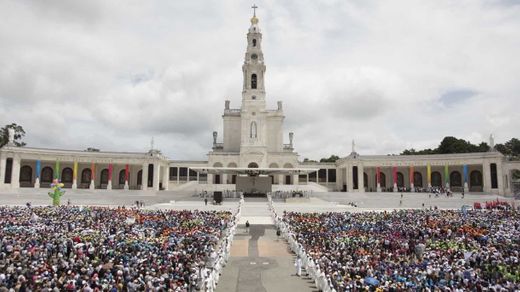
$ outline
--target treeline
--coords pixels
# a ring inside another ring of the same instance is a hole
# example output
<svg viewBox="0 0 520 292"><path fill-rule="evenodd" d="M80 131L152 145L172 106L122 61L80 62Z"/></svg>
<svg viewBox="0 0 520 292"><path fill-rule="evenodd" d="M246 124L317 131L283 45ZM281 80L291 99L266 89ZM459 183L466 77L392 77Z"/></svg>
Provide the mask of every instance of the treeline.
<svg viewBox="0 0 520 292"><path fill-rule="evenodd" d="M490 150L490 147L485 141L477 145L463 139L460 139L450 136L443 139L437 148L433 149L430 148L421 150L409 149L405 149L400 155L410 155L433 154L442 154L465 153L486 152ZM513 138L502 144L500 143L495 145L495 149L505 155L515 159L520 159L520 140L516 138Z"/></svg>
<svg viewBox="0 0 520 292"><path fill-rule="evenodd" d="M490 150L490 146L485 142L478 144L472 144L471 142L451 136L446 136L441 142L437 148L432 149L430 148L421 150L409 149L405 149L400 155L414 155L437 154L471 153L482 152L486 152ZM516 138L511 138L510 140L502 144L495 144L495 149L504 155L509 157L514 160L520 160L520 140ZM335 162L341 157L332 154L329 158L321 158L319 162ZM307 158L304 158L304 162L318 162Z"/></svg>

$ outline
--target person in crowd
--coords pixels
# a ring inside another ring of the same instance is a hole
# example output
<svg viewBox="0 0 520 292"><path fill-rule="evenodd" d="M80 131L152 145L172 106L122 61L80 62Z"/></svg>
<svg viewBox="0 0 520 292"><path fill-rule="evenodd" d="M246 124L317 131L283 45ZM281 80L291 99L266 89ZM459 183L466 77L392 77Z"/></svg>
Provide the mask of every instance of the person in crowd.
<svg viewBox="0 0 520 292"><path fill-rule="evenodd" d="M295 259L295 263L294 265L296 269L296 271L295 275L299 277L301 276L302 270L302 260L299 255L298 257L297 255L296 261Z"/></svg>

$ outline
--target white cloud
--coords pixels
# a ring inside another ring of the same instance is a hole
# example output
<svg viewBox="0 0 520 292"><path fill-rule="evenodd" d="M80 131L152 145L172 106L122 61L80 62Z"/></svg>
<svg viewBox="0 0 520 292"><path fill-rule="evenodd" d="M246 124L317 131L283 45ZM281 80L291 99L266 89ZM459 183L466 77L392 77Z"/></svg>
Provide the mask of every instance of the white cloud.
<svg viewBox="0 0 520 292"><path fill-rule="evenodd" d="M345 155L349 153L351 140L356 139L358 152L383 154L400 152L404 148L435 147L444 136L452 135L476 142L494 132L498 143L518 135L520 116L516 110L520 84L516 81L520 73L520 5L510 1L312 1L282 1L267 0L259 4L258 14L264 35L263 44L267 67L266 86L269 104L274 107L277 100L283 100L286 113L286 133L294 130L296 147L302 157L318 158L334 154ZM44 1L26 1L0 2L0 102L0 124L15 122L22 124L28 133L27 143L34 146L84 149L90 146L108 150L145 150L152 135L163 152L175 159L204 159L212 141L211 132L222 128L220 117L225 99L231 99L233 108L240 105L242 77L241 68L250 9L240 1ZM475 93L469 98L456 97L457 90Z"/></svg>

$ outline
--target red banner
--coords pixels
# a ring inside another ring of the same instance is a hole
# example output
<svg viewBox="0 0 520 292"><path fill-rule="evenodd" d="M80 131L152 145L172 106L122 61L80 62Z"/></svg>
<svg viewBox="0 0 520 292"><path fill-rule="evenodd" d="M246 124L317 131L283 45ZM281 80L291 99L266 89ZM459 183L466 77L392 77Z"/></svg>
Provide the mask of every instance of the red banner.
<svg viewBox="0 0 520 292"><path fill-rule="evenodd" d="M110 164L108 166L108 180L110 181L112 180L113 166L114 165Z"/></svg>

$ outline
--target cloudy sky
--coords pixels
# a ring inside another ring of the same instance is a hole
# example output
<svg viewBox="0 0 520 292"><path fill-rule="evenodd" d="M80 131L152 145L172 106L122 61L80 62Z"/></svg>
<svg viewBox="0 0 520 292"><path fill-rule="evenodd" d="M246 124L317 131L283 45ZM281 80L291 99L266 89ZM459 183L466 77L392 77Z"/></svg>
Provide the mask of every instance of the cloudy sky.
<svg viewBox="0 0 520 292"><path fill-rule="evenodd" d="M353 138L360 154L379 154L398 153L405 148L435 147L444 136L450 135L476 142L484 141L493 132L498 143L520 135L520 1L436 0L429 1L311 0L257 1L267 70L266 87L269 106L275 108L276 101L283 100L286 115L285 132L295 131L295 147L302 157L317 159L331 154L348 155ZM232 108L241 106L241 72L252 1L194 1L20 0L0 0L0 125L15 122L25 127L27 145L38 147L83 149L94 147L104 150L144 151L149 148L151 136L155 137L157 147L172 159L205 159L212 142L212 130L222 131L221 117L225 99L230 99Z"/></svg>

